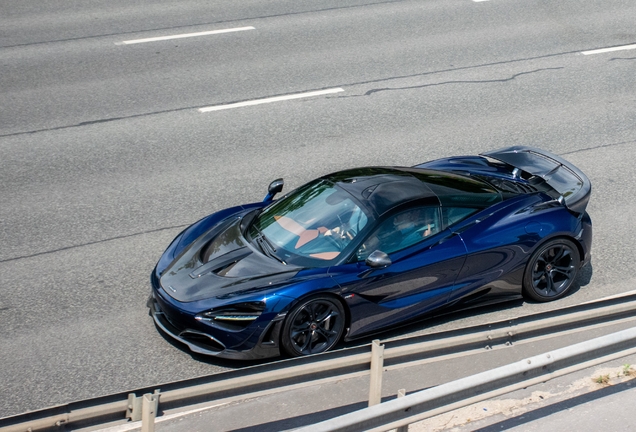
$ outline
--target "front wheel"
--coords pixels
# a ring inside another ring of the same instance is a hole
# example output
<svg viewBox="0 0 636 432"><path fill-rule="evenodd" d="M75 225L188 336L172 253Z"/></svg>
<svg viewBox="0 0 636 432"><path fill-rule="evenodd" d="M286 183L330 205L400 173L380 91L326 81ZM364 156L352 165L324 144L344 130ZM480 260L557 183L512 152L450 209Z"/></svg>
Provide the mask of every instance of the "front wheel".
<svg viewBox="0 0 636 432"><path fill-rule="evenodd" d="M580 258L578 249L572 241L565 239L555 239L540 246L531 257L525 270L523 282L523 291L526 296L536 301L543 302L555 300L564 296L572 286L576 278L580 264Z"/></svg>
<svg viewBox="0 0 636 432"><path fill-rule="evenodd" d="M343 333L345 325L345 315L343 307L338 300L328 296L319 296L303 301L292 309L286 318L281 337L281 343L284 350L291 356L301 356L325 352L333 347L340 339Z"/></svg>

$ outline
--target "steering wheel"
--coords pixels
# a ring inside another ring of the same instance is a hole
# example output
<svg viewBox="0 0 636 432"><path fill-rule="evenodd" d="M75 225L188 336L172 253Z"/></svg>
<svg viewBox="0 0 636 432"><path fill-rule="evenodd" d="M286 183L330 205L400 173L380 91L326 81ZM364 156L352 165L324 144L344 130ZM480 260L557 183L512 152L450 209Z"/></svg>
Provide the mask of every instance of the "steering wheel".
<svg viewBox="0 0 636 432"><path fill-rule="evenodd" d="M340 234L338 233L333 233L332 235L324 235L323 237L329 241L331 243L337 248L338 252L341 252L343 248L341 243ZM337 236L338 238L335 237Z"/></svg>

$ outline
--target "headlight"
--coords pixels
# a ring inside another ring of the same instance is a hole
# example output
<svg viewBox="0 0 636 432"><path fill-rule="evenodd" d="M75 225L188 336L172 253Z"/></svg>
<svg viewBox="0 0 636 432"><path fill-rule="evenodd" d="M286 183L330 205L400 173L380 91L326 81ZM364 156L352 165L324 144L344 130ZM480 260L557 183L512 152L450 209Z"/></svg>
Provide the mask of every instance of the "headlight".
<svg viewBox="0 0 636 432"><path fill-rule="evenodd" d="M219 308L197 314L195 317L196 320L205 322L208 324L228 330L240 330L246 327L260 316L265 308L265 302L248 302Z"/></svg>

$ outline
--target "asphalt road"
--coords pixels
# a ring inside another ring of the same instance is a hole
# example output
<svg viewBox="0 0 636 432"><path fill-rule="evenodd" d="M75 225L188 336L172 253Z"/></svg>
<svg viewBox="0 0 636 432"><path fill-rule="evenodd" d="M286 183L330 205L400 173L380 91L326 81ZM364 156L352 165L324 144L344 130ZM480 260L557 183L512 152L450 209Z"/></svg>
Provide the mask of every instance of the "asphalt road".
<svg viewBox="0 0 636 432"><path fill-rule="evenodd" d="M444 156L475 153L511 145L531 145L546 148L576 163L592 179L593 193L589 208L595 231L592 268L581 276L581 288L561 301L547 305L520 303L487 309L470 316L429 321L385 337L459 327L560 307L635 289L633 219L636 212L632 162L636 152L636 49L584 55L582 51L636 44L636 3L627 0L529 1L496 0L344 1L186 1L150 0L146 2L49 0L5 2L0 6L0 320L0 417L74 400L221 371L241 365L193 356L164 339L155 329L145 307L149 273L169 241L186 225L225 206L261 200L271 179L285 177L287 191L316 176L347 167L366 165L409 165ZM202 113L200 108L329 89L342 89L339 93ZM226 29L241 31L139 43L125 42Z"/></svg>

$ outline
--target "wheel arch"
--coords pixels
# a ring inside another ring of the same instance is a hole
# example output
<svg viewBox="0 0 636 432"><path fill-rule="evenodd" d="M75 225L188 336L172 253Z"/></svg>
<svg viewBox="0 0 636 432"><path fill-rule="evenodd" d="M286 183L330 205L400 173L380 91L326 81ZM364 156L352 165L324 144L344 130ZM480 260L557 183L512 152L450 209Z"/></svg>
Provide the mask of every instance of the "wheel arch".
<svg viewBox="0 0 636 432"><path fill-rule="evenodd" d="M576 247L579 254L579 257L582 263L585 256L585 250L580 240L573 236L565 234L554 234L556 235L545 237L543 238L534 245L528 256L532 256L537 250L547 243L554 240L564 239L573 242ZM526 267L529 263L529 260L526 264Z"/></svg>

